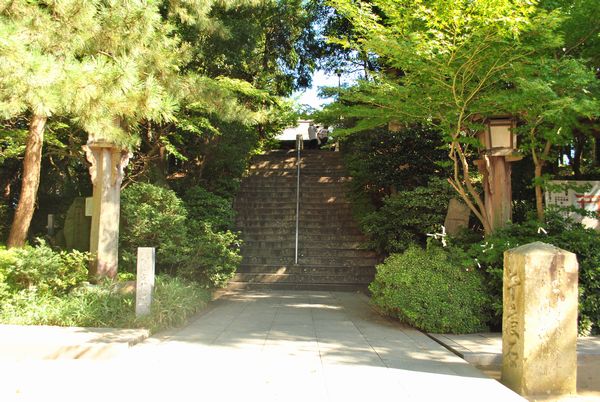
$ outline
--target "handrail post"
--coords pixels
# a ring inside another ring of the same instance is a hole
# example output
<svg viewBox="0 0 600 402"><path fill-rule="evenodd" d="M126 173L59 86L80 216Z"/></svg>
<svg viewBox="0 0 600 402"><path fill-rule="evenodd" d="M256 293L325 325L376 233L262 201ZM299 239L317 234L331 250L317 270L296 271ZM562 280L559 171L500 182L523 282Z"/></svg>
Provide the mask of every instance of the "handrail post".
<svg viewBox="0 0 600 402"><path fill-rule="evenodd" d="M295 239L295 265L299 264L298 263L298 256L299 234L299 218L300 190L300 169L301 150L303 147L303 142L302 135L298 134L296 137L297 163L297 183L296 206L296 216Z"/></svg>

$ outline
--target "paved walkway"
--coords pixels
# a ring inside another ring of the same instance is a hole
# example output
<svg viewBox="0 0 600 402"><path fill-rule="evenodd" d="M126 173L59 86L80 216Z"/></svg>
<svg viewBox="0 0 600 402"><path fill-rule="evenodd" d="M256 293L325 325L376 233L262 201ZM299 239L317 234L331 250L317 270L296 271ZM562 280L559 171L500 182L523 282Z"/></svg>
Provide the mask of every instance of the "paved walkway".
<svg viewBox="0 0 600 402"><path fill-rule="evenodd" d="M444 334L431 334L437 341L453 351L467 361L480 369L493 378L499 379L501 375L502 357L502 338L501 333L481 333L477 334L456 335ZM578 337L577 342L577 358L578 362L577 377L577 384L578 396L559 398L548 397L547 400L571 400L579 402L590 401L600 401L600 336L592 336L588 337Z"/></svg>
<svg viewBox="0 0 600 402"><path fill-rule="evenodd" d="M382 318L370 309L367 298L361 294L322 292L245 292L226 296L217 302L212 309L181 330L148 339L119 358L101 362L65 361L13 367L10 373L19 389L12 396L19 400L105 400L111 398L138 400L197 401L214 400L235 401L372 401L383 400L418 401L523 401L520 397L476 369L419 331ZM10 400L0 394L0 400Z"/></svg>

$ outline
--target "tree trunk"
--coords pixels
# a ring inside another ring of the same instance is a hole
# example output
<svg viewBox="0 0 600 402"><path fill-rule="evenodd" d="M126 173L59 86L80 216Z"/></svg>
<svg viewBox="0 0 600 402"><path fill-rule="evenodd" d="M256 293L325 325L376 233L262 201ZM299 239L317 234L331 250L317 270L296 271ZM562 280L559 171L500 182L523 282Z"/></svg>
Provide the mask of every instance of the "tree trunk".
<svg viewBox="0 0 600 402"><path fill-rule="evenodd" d="M593 166L595 167L599 167L600 165L600 133L596 133L595 137L594 138L594 143L593 162Z"/></svg>
<svg viewBox="0 0 600 402"><path fill-rule="evenodd" d="M575 144L574 156L572 160L572 166L574 174L576 179L580 178L582 174L581 169L581 163L586 142L586 138L581 132L577 131L575 133L575 137L574 146Z"/></svg>
<svg viewBox="0 0 600 402"><path fill-rule="evenodd" d="M11 228L7 244L8 247L20 247L24 246L33 215L40 179L41 162L43 141L45 125L47 120L45 116L34 115L31 120L26 146L23 164L23 171L21 191L19 200Z"/></svg>
<svg viewBox="0 0 600 402"><path fill-rule="evenodd" d="M536 207L537 217L540 222L543 222L544 220L543 195L542 188L540 182L542 175L542 170L543 164L535 164L535 187Z"/></svg>

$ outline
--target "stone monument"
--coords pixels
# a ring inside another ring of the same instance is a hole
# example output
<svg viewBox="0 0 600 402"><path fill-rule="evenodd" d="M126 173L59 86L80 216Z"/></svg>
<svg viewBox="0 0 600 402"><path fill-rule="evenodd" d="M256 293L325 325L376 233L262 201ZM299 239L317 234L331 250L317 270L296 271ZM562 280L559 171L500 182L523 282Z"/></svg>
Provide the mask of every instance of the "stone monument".
<svg viewBox="0 0 600 402"><path fill-rule="evenodd" d="M464 203L458 199L452 198L449 203L448 209L444 224L447 233L451 235L455 235L459 233L461 229L469 227L468 226L470 214L470 210L468 206Z"/></svg>
<svg viewBox="0 0 600 402"><path fill-rule="evenodd" d="M85 198L81 197L77 197L70 206L66 214L63 232L67 249L71 250L75 249L81 251L89 251L90 247L90 240L91 218L85 215Z"/></svg>
<svg viewBox="0 0 600 402"><path fill-rule="evenodd" d="M536 242L504 252L502 353L503 357L502 372L502 382L507 386L523 396L576 394L577 354L578 265L575 254L541 242Z"/></svg>
<svg viewBox="0 0 600 402"><path fill-rule="evenodd" d="M140 316L149 314L151 305L155 274L155 248L151 247L139 247L137 255L136 295L136 316Z"/></svg>

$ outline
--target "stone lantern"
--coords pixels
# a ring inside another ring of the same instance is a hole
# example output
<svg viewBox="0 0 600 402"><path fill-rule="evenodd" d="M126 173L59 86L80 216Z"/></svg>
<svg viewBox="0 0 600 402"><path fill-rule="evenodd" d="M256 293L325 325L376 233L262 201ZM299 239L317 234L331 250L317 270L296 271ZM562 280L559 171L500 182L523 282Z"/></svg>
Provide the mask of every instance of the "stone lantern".
<svg viewBox="0 0 600 402"><path fill-rule="evenodd" d="M511 162L519 161L522 157L517 152L516 121L510 117L488 118L484 130L478 135L482 146L480 157L476 162L479 170L484 175L484 182L485 206L487 215L490 219L490 225L492 229L504 226L508 222L512 220Z"/></svg>

